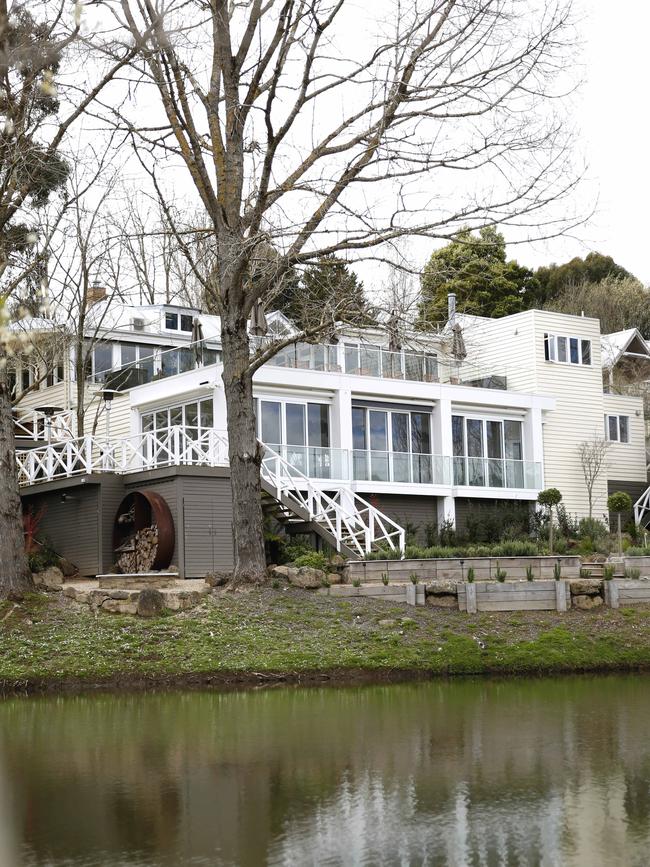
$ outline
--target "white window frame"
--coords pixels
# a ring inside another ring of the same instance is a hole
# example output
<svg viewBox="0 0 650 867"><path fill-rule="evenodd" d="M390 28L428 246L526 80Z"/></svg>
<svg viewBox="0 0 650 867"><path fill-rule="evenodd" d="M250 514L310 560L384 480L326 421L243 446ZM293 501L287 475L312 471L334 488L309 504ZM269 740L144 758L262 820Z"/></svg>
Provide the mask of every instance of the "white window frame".
<svg viewBox="0 0 650 867"><path fill-rule="evenodd" d="M195 314L183 309L175 310L164 309L162 315L161 330L165 331L169 333L190 335L192 331L191 326L189 330L181 328L181 316L188 316L193 321ZM168 327L166 323L167 314L177 316L177 326L174 328Z"/></svg>
<svg viewBox="0 0 650 867"><path fill-rule="evenodd" d="M151 431L143 431L143 419L147 416L152 416L154 426L152 431L157 433L156 416L157 413L167 412L170 420L170 413L174 410L181 410L183 419L182 427L185 427L185 407L193 404L197 404L197 428L201 434L210 429L215 428L215 411L214 398L206 396L186 400L180 403L169 404L152 408L143 409L139 411L139 425L141 434L153 432ZM212 402L212 427L206 427L201 424L201 419L200 404L203 402Z"/></svg>
<svg viewBox="0 0 650 867"><path fill-rule="evenodd" d="M623 445L629 445L631 441L630 432L630 416L625 414L613 414L609 413L604 416L605 437L608 442L612 442ZM621 420L626 419L626 427L627 439L625 440L621 439ZM615 420L616 426L616 438L612 438L610 432L610 420Z"/></svg>
<svg viewBox="0 0 650 867"><path fill-rule="evenodd" d="M571 366L575 367L580 366L592 367L592 340L589 338L581 337L575 334L563 334L559 335L551 332L544 332L544 353L546 362ZM578 362L571 361L571 340L577 341L578 355ZM584 361L583 348L583 343L589 344L589 361ZM563 341L565 360L560 359L560 345L559 341Z"/></svg>

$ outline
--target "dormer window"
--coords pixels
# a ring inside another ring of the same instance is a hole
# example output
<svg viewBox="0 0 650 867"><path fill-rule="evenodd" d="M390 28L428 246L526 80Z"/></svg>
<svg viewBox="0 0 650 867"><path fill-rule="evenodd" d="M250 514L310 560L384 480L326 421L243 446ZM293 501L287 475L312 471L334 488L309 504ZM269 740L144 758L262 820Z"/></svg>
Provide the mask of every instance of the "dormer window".
<svg viewBox="0 0 650 867"><path fill-rule="evenodd" d="M585 339L573 336L557 335L544 333L544 355L546 361L566 364L583 365L587 366L591 365L591 340Z"/></svg>
<svg viewBox="0 0 650 867"><path fill-rule="evenodd" d="M191 314L179 313L168 311L165 314L165 330L180 331L188 333L191 333L193 328L193 317Z"/></svg>

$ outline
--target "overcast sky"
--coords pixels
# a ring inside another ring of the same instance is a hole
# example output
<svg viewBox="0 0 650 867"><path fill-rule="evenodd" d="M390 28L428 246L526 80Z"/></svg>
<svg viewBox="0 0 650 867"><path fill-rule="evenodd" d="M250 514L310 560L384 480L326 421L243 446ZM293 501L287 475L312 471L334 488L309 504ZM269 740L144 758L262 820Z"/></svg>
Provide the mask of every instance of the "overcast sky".
<svg viewBox="0 0 650 867"><path fill-rule="evenodd" d="M614 3L603 0L585 0L583 61L585 66L585 81L579 101L580 142L588 162L589 183L585 184L584 196L598 196L597 213L588 225L578 231L581 240L562 239L511 252L527 264L538 265L551 260L560 261L596 249L608 254L646 283L650 283L650 258L647 211L650 198L650 178L648 128L648 87L650 76L647 45L650 28L650 4L641 0L618 0Z"/></svg>

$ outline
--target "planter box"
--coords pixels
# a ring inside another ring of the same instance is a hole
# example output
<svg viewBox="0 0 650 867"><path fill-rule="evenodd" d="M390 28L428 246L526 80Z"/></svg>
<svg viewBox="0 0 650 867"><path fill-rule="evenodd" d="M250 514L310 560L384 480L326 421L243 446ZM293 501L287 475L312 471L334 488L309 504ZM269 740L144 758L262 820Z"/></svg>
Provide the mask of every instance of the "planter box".
<svg viewBox="0 0 650 867"><path fill-rule="evenodd" d="M483 611L536 610L549 610L566 611L570 606L570 594L568 581L542 580L529 582L518 581L506 582L463 583L457 585L458 604L460 610L472 613Z"/></svg>
<svg viewBox="0 0 650 867"><path fill-rule="evenodd" d="M436 580L451 580L455 582L464 582L469 568L474 568L475 583L493 580L497 565L506 571L508 579L525 579L527 566L532 567L534 579L554 579L554 568L559 559L563 578L578 578L582 560L577 556L531 556L529 557L502 557L464 558L462 568L460 558L442 559L371 560L349 562L344 570L345 580L349 582L359 578L363 583L380 582L384 573L388 575L389 581L408 582L412 573L416 574L420 582Z"/></svg>
<svg viewBox="0 0 650 867"><path fill-rule="evenodd" d="M626 569L633 568L637 568L641 570L641 577L650 577L650 556L624 556L624 565Z"/></svg>
<svg viewBox="0 0 650 867"><path fill-rule="evenodd" d="M650 603L650 579L642 578L637 580L613 579L604 582L605 603L612 608L626 607L632 605Z"/></svg>

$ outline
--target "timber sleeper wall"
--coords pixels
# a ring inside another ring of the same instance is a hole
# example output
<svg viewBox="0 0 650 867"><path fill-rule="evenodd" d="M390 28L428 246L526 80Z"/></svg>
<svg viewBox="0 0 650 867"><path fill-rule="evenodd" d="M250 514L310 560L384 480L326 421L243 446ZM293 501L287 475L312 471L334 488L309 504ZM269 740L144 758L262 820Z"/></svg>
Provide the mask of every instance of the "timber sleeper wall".
<svg viewBox="0 0 650 867"><path fill-rule="evenodd" d="M531 582L475 583L457 584L458 605L460 610L474 613L483 611L532 610L553 610L565 612L571 605L569 583L564 580L543 580Z"/></svg>
<svg viewBox="0 0 650 867"><path fill-rule="evenodd" d="M650 603L650 579L644 578L634 580L616 579L604 581L604 591L606 604L612 608L616 608L639 604L646 604Z"/></svg>
<svg viewBox="0 0 650 867"><path fill-rule="evenodd" d="M508 579L525 579L527 568L532 567L534 579L553 579L555 566L559 561L562 578L578 578L582 560L577 556L539 556L537 557L504 557L470 558L464 559L461 567L461 559L422 559L353 561L346 565L344 575L347 582L359 580L364 583L381 582L384 574L388 575L389 581L409 581L414 573L420 581L445 579L460 582L466 580L469 568L474 568L474 580L478 582L494 580L497 568L505 570Z"/></svg>

